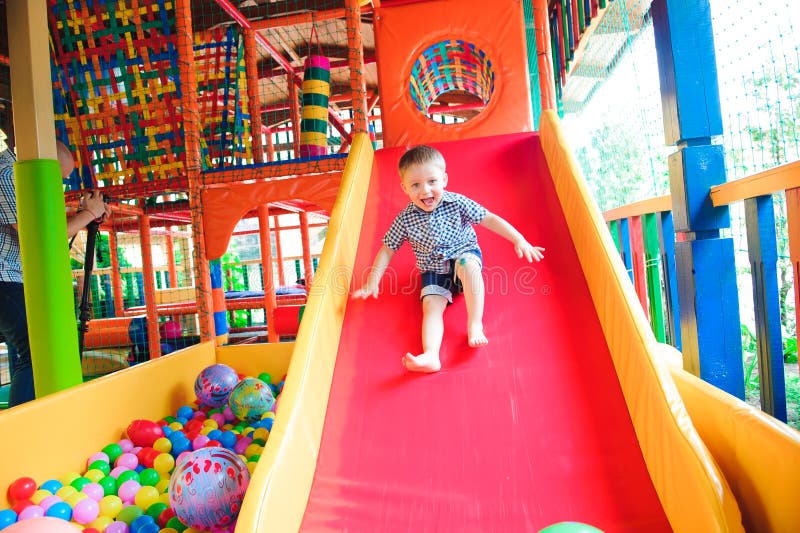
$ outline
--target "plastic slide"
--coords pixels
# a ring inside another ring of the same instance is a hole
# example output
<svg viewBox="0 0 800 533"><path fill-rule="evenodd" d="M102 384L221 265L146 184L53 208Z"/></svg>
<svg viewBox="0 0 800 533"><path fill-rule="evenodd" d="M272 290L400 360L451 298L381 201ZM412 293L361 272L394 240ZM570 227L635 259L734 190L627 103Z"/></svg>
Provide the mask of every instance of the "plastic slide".
<svg viewBox="0 0 800 533"><path fill-rule="evenodd" d="M632 413L599 318L538 135L519 134L438 144L448 163L449 189L468 195L511 222L533 242L547 248L545 261L532 265L517 259L511 244L485 230L478 229L485 260L487 348L472 349L466 344L464 299L447 309L441 373L420 376L401 367L403 353L420 351L419 283L411 251L407 245L395 255L377 300L350 300L346 306L310 495L297 525L268 493L259 512L274 519L278 530L327 531L534 531L560 521L579 521L610 531L669 531L690 524L706 531L740 531L738 508L695 434L681 430L681 408L672 408L658 381L667 371L645 368L633 396L644 408ZM398 183L396 166L403 149L389 149L376 153L355 262L354 283L359 286L394 215L408 202ZM642 442L653 444L655 438L670 451L643 451ZM649 418L650 428L635 427L636 419ZM275 477L271 492L276 494L283 487ZM692 510L681 511L687 498L695 504ZM664 476L667 463L675 471Z"/></svg>
<svg viewBox="0 0 800 533"><path fill-rule="evenodd" d="M423 376L406 371L400 364L405 351L420 352L419 281L410 247L405 245L394 257L378 300L348 302L311 496L302 525L302 531L533 531L555 522L574 519L611 531L670 531L669 524L647 472L618 381L537 136L521 135L438 144L448 162L449 189L469 196L507 219L534 243L546 247L545 261L532 265L517 258L512 245L489 231L478 229L485 264L486 296L485 327L491 344L478 350L467 347L465 305L462 297L447 310L441 373ZM356 260L355 277L358 281L368 269L386 228L409 200L399 186L396 166L403 149L390 149L377 154Z"/></svg>

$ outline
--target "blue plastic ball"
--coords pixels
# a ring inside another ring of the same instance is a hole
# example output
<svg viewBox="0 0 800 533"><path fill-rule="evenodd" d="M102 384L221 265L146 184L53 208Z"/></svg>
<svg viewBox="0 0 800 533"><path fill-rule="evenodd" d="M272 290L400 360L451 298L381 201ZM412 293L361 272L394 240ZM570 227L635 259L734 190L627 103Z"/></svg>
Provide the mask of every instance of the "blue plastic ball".
<svg viewBox="0 0 800 533"><path fill-rule="evenodd" d="M50 492L51 494L55 494L63 485L60 481L54 479L50 479L41 484L40 489L46 490Z"/></svg>
<svg viewBox="0 0 800 533"><path fill-rule="evenodd" d="M2 509L0 512L0 531L11 525L17 522L17 513L10 509Z"/></svg>
<svg viewBox="0 0 800 533"><path fill-rule="evenodd" d="M66 502L57 502L50 506L45 513L45 516L62 519L63 520L70 521L72 517L73 508Z"/></svg>

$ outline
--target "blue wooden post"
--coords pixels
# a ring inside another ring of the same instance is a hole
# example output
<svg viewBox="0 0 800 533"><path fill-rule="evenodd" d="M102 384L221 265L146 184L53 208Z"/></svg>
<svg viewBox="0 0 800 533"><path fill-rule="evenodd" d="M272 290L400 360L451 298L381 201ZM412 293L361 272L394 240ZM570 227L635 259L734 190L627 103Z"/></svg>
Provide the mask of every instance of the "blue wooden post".
<svg viewBox="0 0 800 533"><path fill-rule="evenodd" d="M630 239L629 222L627 218L619 219L619 235L622 259L626 269L632 282L634 282L634 277L632 261L631 243Z"/></svg>
<svg viewBox="0 0 800 533"><path fill-rule="evenodd" d="M678 288L675 261L675 235L671 211L661 212L657 219L659 227L658 233L661 258L664 274L666 305L665 327L668 341L679 350L681 350L681 334L679 319L679 307Z"/></svg>
<svg viewBox="0 0 800 533"><path fill-rule="evenodd" d="M710 0L654 0L651 9L654 27L662 98L663 118L666 144L678 149L669 158L674 230L685 235L675 246L684 368L712 384L740 398L744 399L744 382L733 243L731 238L720 238L720 229L730 225L728 207L713 208L709 195L710 187L726 181L723 149L711 139L723 133L711 16Z"/></svg>
<svg viewBox="0 0 800 533"><path fill-rule="evenodd" d="M775 221L772 196L767 195L745 200L748 250L753 284L753 296L756 324L757 352L759 367L761 406L764 411L785 422L787 417L779 296L777 280L777 245L775 233Z"/></svg>

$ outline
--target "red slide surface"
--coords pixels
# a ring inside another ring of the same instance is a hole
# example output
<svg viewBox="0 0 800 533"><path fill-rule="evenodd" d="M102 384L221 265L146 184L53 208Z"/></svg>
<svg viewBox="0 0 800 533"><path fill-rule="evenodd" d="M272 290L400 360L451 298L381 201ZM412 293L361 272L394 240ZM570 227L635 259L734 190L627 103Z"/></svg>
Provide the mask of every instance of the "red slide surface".
<svg viewBox="0 0 800 533"><path fill-rule="evenodd" d="M658 532L671 530L647 472L600 325L536 134L522 134L437 144L448 162L449 190L469 196L516 226L532 243L546 247L545 260L532 266L518 259L510 242L478 226L487 289L485 325L489 346L471 350L466 343L466 317L463 296L446 311L441 373L426 375L410 373L400 365L403 353L421 351L419 282L410 247L406 244L393 258L378 300L350 300L347 307L314 482L301 530L311 532L531 532L560 521L586 522L607 532L626 531ZM357 286L368 268L393 217L409 202L399 185L396 166L403 149L390 149L377 152L355 267Z"/></svg>

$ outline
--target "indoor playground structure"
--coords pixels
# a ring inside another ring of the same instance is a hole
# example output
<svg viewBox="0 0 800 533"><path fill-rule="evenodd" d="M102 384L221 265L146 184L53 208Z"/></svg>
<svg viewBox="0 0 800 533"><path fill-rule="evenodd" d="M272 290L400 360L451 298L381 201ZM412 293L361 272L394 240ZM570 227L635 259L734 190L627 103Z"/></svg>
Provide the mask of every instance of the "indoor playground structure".
<svg viewBox="0 0 800 533"><path fill-rule="evenodd" d="M2 3L8 46L0 66L1 127L18 155L15 172L25 291L37 400L0 412L0 531L137 533L310 531L782 532L800 529L800 433L786 425L769 351L774 339L770 274L769 194L796 187L798 164L725 183L722 135L709 0L372 0L39 0ZM398 183L397 163L408 146L432 143L446 158L450 189L467 195L508 220L547 255L536 265L519 260L507 241L482 230L488 347L468 348L463 300L446 312L441 372L415 375L399 365L402 353L419 349L419 278L409 246L396 253L378 299L352 300L392 219L409 202ZM602 214L591 195L559 118L583 69L612 70L626 43L603 24L622 13L639 23L651 20L657 44L665 144L671 147L672 197ZM741 344L728 301L733 249L724 234L728 203L747 201L756 225L751 248L763 275L754 296L763 300L758 336L764 412L743 402ZM64 215L94 188L103 192L112 213L66 246ZM55 138L70 147L77 169L63 180L55 160ZM593 40L610 50L606 61L583 54ZM664 257L663 277L649 270L644 253Z"/></svg>

